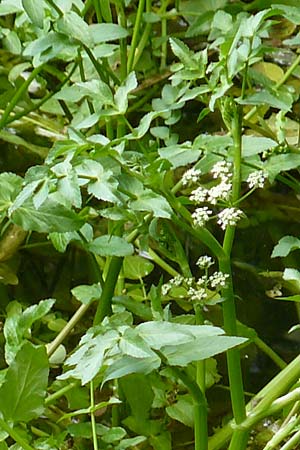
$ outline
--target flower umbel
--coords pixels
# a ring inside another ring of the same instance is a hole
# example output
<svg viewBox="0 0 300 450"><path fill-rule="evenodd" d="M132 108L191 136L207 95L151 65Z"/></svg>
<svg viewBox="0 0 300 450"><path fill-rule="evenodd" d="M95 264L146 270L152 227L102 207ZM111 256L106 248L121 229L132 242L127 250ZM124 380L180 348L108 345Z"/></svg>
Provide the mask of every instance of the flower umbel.
<svg viewBox="0 0 300 450"><path fill-rule="evenodd" d="M192 168L188 170L187 170L182 177L182 184L185 185L186 185L191 182L194 183L195 183L198 181L201 174L201 171L198 169Z"/></svg>
<svg viewBox="0 0 300 450"><path fill-rule="evenodd" d="M200 257L199 258L196 263L197 266L201 269L206 269L213 265L214 263L212 257L205 255L204 255Z"/></svg>
<svg viewBox="0 0 300 450"><path fill-rule="evenodd" d="M264 186L265 181L267 177L267 175L265 171L263 170L260 170L250 173L247 179L247 183L248 183L250 189L253 188L263 188Z"/></svg>
<svg viewBox="0 0 300 450"><path fill-rule="evenodd" d="M217 223L220 225L223 230L225 230L228 225L234 226L239 221L243 214L242 210L232 207L222 210L218 215L218 219Z"/></svg>
<svg viewBox="0 0 300 450"><path fill-rule="evenodd" d="M209 219L209 217L212 213L212 212L209 208L205 206L206 207L197 208L192 215L193 220L195 225L201 227L203 227L205 224Z"/></svg>
<svg viewBox="0 0 300 450"><path fill-rule="evenodd" d="M215 272L209 277L209 281L212 289L218 289L225 286L226 280L229 276L228 274L225 274L221 272Z"/></svg>

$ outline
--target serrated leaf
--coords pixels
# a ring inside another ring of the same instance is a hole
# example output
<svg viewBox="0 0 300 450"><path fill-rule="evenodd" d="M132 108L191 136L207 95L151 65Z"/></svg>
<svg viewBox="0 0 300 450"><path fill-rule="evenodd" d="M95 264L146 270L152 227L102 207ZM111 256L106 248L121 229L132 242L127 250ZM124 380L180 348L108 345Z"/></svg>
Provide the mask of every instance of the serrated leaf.
<svg viewBox="0 0 300 450"><path fill-rule="evenodd" d="M78 216L75 212L58 204L52 200L48 199L39 209L36 209L31 201L26 202L24 205L14 211L11 216L12 222L20 226L25 230L30 230L45 233L74 231L80 229L84 222L84 220Z"/></svg>
<svg viewBox="0 0 300 450"><path fill-rule="evenodd" d="M55 302L52 298L46 300L42 300L37 304L33 305L22 311L22 306L16 301L10 302L7 307L7 317L5 321L3 332L6 340L5 345L5 358L7 363L11 364L14 359L16 354L20 349L25 339L25 335L29 333L33 323L45 316L50 310Z"/></svg>
<svg viewBox="0 0 300 450"><path fill-rule="evenodd" d="M271 255L272 258L279 257L283 257L287 256L290 252L296 250L300 248L300 239L297 238L293 236L285 236L279 240L278 244L275 246Z"/></svg>
<svg viewBox="0 0 300 450"><path fill-rule="evenodd" d="M272 139L264 137L250 136L244 135L242 138L242 151L243 157L249 157L253 155L255 155L278 146L278 143Z"/></svg>
<svg viewBox="0 0 300 450"><path fill-rule="evenodd" d="M104 256L125 256L130 255L134 252L134 248L132 244L128 243L125 239L118 236L108 235L104 235L97 238L93 241L87 245L88 250L97 255Z"/></svg>
<svg viewBox="0 0 300 450"><path fill-rule="evenodd" d="M194 54L191 51L183 42L176 38L170 38L170 44L172 51L177 57L184 65L186 68L198 70L198 65L194 58L193 59Z"/></svg>
<svg viewBox="0 0 300 450"><path fill-rule="evenodd" d="M17 196L22 187L23 179L17 175L12 173L5 172L0 175L0 213L5 213Z"/></svg>
<svg viewBox="0 0 300 450"><path fill-rule="evenodd" d="M12 421L13 423L24 422L28 422L33 419L39 417L43 411L43 403L48 382L48 360L44 346L35 347L30 343L25 343L19 351L6 373L5 381L0 388L0 399L1 397L0 411L6 421Z"/></svg>
<svg viewBox="0 0 300 450"><path fill-rule="evenodd" d="M265 163L264 168L268 173L268 177L271 183L272 183L277 175L283 171L286 171L300 167L300 154L280 154L276 155L270 157Z"/></svg>
<svg viewBox="0 0 300 450"><path fill-rule="evenodd" d="M25 10L32 23L40 28L43 28L44 12L44 8L45 6L43 0L22 0L22 3Z"/></svg>
<svg viewBox="0 0 300 450"><path fill-rule="evenodd" d="M97 374L101 368L103 363L105 352L114 346L117 342L119 338L119 334L114 330L111 330L102 335L93 336L93 331L87 333L81 340L79 348L65 361L65 366L74 366L76 367L59 376L58 379L67 379L71 377L81 380L83 385L91 381Z"/></svg>

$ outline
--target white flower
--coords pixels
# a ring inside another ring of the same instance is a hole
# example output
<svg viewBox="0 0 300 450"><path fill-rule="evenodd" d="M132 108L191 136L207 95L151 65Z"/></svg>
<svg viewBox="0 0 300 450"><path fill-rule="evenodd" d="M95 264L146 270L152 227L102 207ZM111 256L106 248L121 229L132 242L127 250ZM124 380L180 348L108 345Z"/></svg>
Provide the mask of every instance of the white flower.
<svg viewBox="0 0 300 450"><path fill-rule="evenodd" d="M222 210L218 215L218 219L217 223L220 225L223 230L229 225L235 225L240 218L241 218L243 214L242 210L232 207Z"/></svg>
<svg viewBox="0 0 300 450"><path fill-rule="evenodd" d="M230 276L227 274L225 274L221 272L215 272L209 277L209 281L212 289L217 288L224 287L226 282L226 279Z"/></svg>
<svg viewBox="0 0 300 450"><path fill-rule="evenodd" d="M227 200L228 200L232 189L232 183L227 180L223 180L217 185L212 187L208 192L208 201L212 204L216 204L218 199Z"/></svg>
<svg viewBox="0 0 300 450"><path fill-rule="evenodd" d="M187 185L189 182L196 183L198 180L201 174L201 171L198 169L192 168L188 170L187 170L182 177L182 183L183 185Z"/></svg>
<svg viewBox="0 0 300 450"><path fill-rule="evenodd" d="M207 281L207 277L205 276L200 277L197 281L196 284L198 288L204 285L206 285Z"/></svg>
<svg viewBox="0 0 300 450"><path fill-rule="evenodd" d="M168 283L164 284L163 283L161 290L162 295L165 296L168 294L171 288L171 285Z"/></svg>
<svg viewBox="0 0 300 450"><path fill-rule="evenodd" d="M192 287L190 288L189 288L187 293L188 295L192 301L200 301L206 298L207 296L207 294L205 288L200 287L199 289L196 289Z"/></svg>
<svg viewBox="0 0 300 450"><path fill-rule="evenodd" d="M189 197L191 201L194 201L198 203L201 203L205 201L207 197L208 192L209 191L201 186L196 189L192 191L191 196Z"/></svg>
<svg viewBox="0 0 300 450"><path fill-rule="evenodd" d="M253 188L263 188L264 186L265 181L267 177L267 175L265 171L263 170L260 170L250 173L247 179L247 183L248 183L250 189Z"/></svg>
<svg viewBox="0 0 300 450"><path fill-rule="evenodd" d="M209 217L212 213L212 212L209 208L205 206L206 207L197 208L192 215L193 221L194 221L194 225L201 227L203 227L205 224L209 219Z"/></svg>
<svg viewBox="0 0 300 450"><path fill-rule="evenodd" d="M219 161L212 167L211 172L213 174L213 178L220 178L226 180L231 177L231 164L223 160L222 160L220 161Z"/></svg>
<svg viewBox="0 0 300 450"><path fill-rule="evenodd" d="M184 277L180 275L175 276L172 280L171 278L170 282L171 284L178 287L179 286L183 283L184 279Z"/></svg>
<svg viewBox="0 0 300 450"><path fill-rule="evenodd" d="M197 266L202 269L206 269L213 265L214 263L212 257L205 255L204 255L200 257L199 258L196 263Z"/></svg>

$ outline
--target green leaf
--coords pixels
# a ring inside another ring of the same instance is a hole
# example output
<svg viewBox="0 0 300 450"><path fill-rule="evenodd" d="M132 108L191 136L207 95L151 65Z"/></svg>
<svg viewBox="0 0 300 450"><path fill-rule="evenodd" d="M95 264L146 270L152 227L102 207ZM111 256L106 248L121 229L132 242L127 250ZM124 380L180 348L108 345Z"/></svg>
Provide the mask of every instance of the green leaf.
<svg viewBox="0 0 300 450"><path fill-rule="evenodd" d="M197 338L203 338L209 341L212 336L224 334L224 332L221 328L205 325L199 326L187 325L168 322L148 321L137 326L140 335L153 349L159 350L164 346L172 345L176 346L181 344L190 342Z"/></svg>
<svg viewBox="0 0 300 450"><path fill-rule="evenodd" d="M93 241L87 245L88 250L97 255L104 256L125 256L130 255L134 252L134 248L132 244L128 243L125 239L118 236L108 235L104 235L97 238Z"/></svg>
<svg viewBox="0 0 300 450"><path fill-rule="evenodd" d="M168 146L169 147L160 148L158 151L161 158L168 160L171 164L174 169L181 166L185 166L194 162L198 160L201 155L202 151L198 149L192 147L191 145L184 143L184 144Z"/></svg>
<svg viewBox="0 0 300 450"><path fill-rule="evenodd" d="M243 157L249 157L253 155L255 155L278 146L278 143L272 139L264 137L250 136L244 135L242 138L242 151Z"/></svg>
<svg viewBox="0 0 300 450"><path fill-rule="evenodd" d="M210 336L209 339L205 338L197 338L190 342L177 345L168 345L160 349L161 353L166 357L170 365L185 366L192 362L206 359L246 342L247 339L238 337L226 336Z"/></svg>
<svg viewBox="0 0 300 450"><path fill-rule="evenodd" d="M92 46L92 36L90 33L90 28L86 22L77 14L73 11L67 12L56 22L57 30L74 39L79 41L88 47Z"/></svg>
<svg viewBox="0 0 300 450"><path fill-rule="evenodd" d="M300 239L297 238L293 236L284 236L284 237L280 239L277 245L275 246L271 255L272 258L279 257L283 257L287 256L290 252L296 250L300 248Z"/></svg>
<svg viewBox="0 0 300 450"><path fill-rule="evenodd" d="M119 338L119 335L114 329L102 334L94 336L94 332L92 328L84 335L79 344L79 348L65 361L65 366L74 366L76 367L59 376L58 379L67 379L71 377L81 380L83 385L91 381L98 373L102 366L105 354L109 350L116 344Z"/></svg>
<svg viewBox="0 0 300 450"><path fill-rule="evenodd" d="M100 298L102 291L101 287L99 283L91 285L81 285L76 287L71 290L72 295L79 301L83 304L88 304L92 301L94 300L98 300Z"/></svg>
<svg viewBox="0 0 300 450"><path fill-rule="evenodd" d="M26 335L28 336L33 323L45 316L50 310L55 302L52 298L46 300L42 300L37 304L30 306L22 312L22 306L16 301L10 302L7 307L7 317L4 326L4 335L6 340L5 345L5 358L7 363L11 364L14 359L16 354L20 349L24 341Z"/></svg>
<svg viewBox="0 0 300 450"><path fill-rule="evenodd" d="M134 72L131 72L127 77L125 81L117 90L114 97L115 103L118 110L120 114L125 114L126 111L128 107L128 94L137 87L137 81L136 76Z"/></svg>
<svg viewBox="0 0 300 450"><path fill-rule="evenodd" d="M286 268L283 273L283 279L286 280L294 280L299 281L300 279L300 271L296 270L298 269L290 268Z"/></svg>
<svg viewBox="0 0 300 450"><path fill-rule="evenodd" d="M149 189L145 189L143 192L138 195L138 200L130 201L130 206L133 210L140 211L147 211L152 212L155 217L171 218L172 210L169 204L165 198Z"/></svg>
<svg viewBox="0 0 300 450"><path fill-rule="evenodd" d="M33 419L39 417L43 411L43 403L48 382L48 360L44 346L34 346L30 343L25 343L17 354L15 359L7 370L5 380L0 389L0 396L1 400L0 411L6 421L11 421L15 423L22 422L28 422Z"/></svg>
<svg viewBox="0 0 300 450"><path fill-rule="evenodd" d="M251 95L247 96L243 99L238 100L238 103L242 104L251 105L267 105L277 109L286 111L290 111L293 103L293 99L292 95L286 92L274 92L272 93L266 90L261 91Z"/></svg>
<svg viewBox="0 0 300 450"><path fill-rule="evenodd" d="M64 34L51 31L45 35L43 35L39 38L33 41L29 41L26 46L25 50L23 52L24 56L33 56L33 64L35 68L43 63L55 58L60 59L60 58L66 61L74 59L76 57L78 44L70 41L70 38Z"/></svg>
<svg viewBox="0 0 300 450"><path fill-rule="evenodd" d="M40 28L43 28L44 14L44 9L45 5L43 1L44 0L22 0L22 3L25 10L32 23Z"/></svg>
<svg viewBox="0 0 300 450"><path fill-rule="evenodd" d="M0 174L0 214L6 213L8 209L17 196L22 187L23 179L16 174L4 172L4 173Z"/></svg>
<svg viewBox="0 0 300 450"><path fill-rule="evenodd" d="M291 301L296 302L300 302L300 295L298 294L296 295L294 295L286 297L272 297L276 300Z"/></svg>
<svg viewBox="0 0 300 450"><path fill-rule="evenodd" d="M134 280L137 280L149 275L154 268L154 264L148 260L138 255L133 255L129 256L125 256L123 264L123 269L124 277Z"/></svg>
<svg viewBox="0 0 300 450"><path fill-rule="evenodd" d="M186 68L191 69L197 70L198 66L197 62L194 57L194 54L183 42L176 38L170 38L170 44L172 51L177 57L184 65Z"/></svg>
<svg viewBox="0 0 300 450"><path fill-rule="evenodd" d="M191 428L194 426L194 406L193 401L190 395L186 394L187 395L182 395L178 397L177 401L171 405L166 407L166 411L169 416L173 419L178 421Z"/></svg>
<svg viewBox="0 0 300 450"><path fill-rule="evenodd" d="M30 230L44 233L73 231L81 228L84 222L84 220L71 210L66 208L63 206L58 204L52 200L48 199L42 205L39 209L36 209L31 201L26 202L23 206L17 209L12 213L11 218L12 222L20 226L25 230Z"/></svg>
<svg viewBox="0 0 300 450"><path fill-rule="evenodd" d="M105 42L112 41L124 38L128 36L128 31L119 25L110 23L101 23L99 24L95 24L89 25L90 33L94 44L97 44Z"/></svg>
<svg viewBox="0 0 300 450"><path fill-rule="evenodd" d="M270 182L272 183L277 175L283 171L287 171L289 170L298 168L300 165L300 154L281 154L275 155L270 157L265 163L264 168L268 173Z"/></svg>
<svg viewBox="0 0 300 450"><path fill-rule="evenodd" d="M151 384L149 382L149 378L142 374L131 374L130 376L120 379L119 383L123 393L130 407L131 413L138 420L143 421L149 419L149 414L153 403L154 395ZM143 397L141 402L141 392L143 393Z"/></svg>
<svg viewBox="0 0 300 450"><path fill-rule="evenodd" d="M103 381L104 384L107 381L120 378L130 374L136 373L140 373L147 374L153 371L158 369L161 363L160 358L156 355L152 357L144 358L136 358L129 356L125 355L118 359L107 368Z"/></svg>
<svg viewBox="0 0 300 450"><path fill-rule="evenodd" d="M156 357L156 355L139 335L137 330L131 328L127 328L121 338L119 342L119 348L121 352L125 355L131 356L135 358L143 358Z"/></svg>

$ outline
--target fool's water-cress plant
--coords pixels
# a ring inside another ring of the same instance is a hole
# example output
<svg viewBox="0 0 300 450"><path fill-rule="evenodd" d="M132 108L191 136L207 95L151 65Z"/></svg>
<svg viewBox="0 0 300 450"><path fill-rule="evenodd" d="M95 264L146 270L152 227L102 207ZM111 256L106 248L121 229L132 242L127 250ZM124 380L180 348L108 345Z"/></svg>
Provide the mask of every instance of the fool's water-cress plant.
<svg viewBox="0 0 300 450"><path fill-rule="evenodd" d="M70 286L72 297L80 306L67 321L52 297L29 306L8 296L3 329L3 342L6 366L0 373L0 449L65 449L71 436L74 448L115 449L137 448L172 449L176 444L170 420L174 419L194 429L193 447L197 450L216 450L227 445L230 450L245 450L251 429L263 418L285 412L282 426L265 448L270 450L285 440L284 449L293 448L298 431L299 357L287 365L263 342L260 347L282 370L245 406L245 402L239 345L259 342L255 332L237 322L231 260L236 228L248 220L242 204L254 191L274 182L276 176L297 190L296 182L279 174L300 165L300 155L285 139L285 118L299 94L285 83L299 64L299 56L277 84L255 70L255 64L263 60L273 19L283 17L298 25L300 15L293 6L280 5L251 14L245 11L243 3L211 6L203 16L197 6L194 21L184 11L184 2L108 1L5 0L0 4L1 35L4 51L14 59L4 72L6 91L1 97L0 140L29 151L33 161L22 170L11 170L9 164L0 175L0 207L3 238L0 247L1 276L5 284L18 285L16 256L19 249L54 248L59 256L76 247L87 258L89 283ZM233 418L215 432L208 431L206 389L220 380L214 356L226 351ZM217 111L222 119L222 133L200 133L189 141L180 136L185 111L191 101L198 102L200 122ZM275 247L272 257L284 256L300 246L297 238L286 237ZM181 17L191 23L182 39L171 35L167 23ZM37 134L48 140L46 146L28 141L21 128L25 124L33 125ZM214 307L223 311L223 329L207 322L206 311ZM208 40L200 51L188 47L183 38L205 34ZM189 258L185 241L187 235L201 249L195 262ZM264 117L267 111L275 111L275 128L270 127ZM76 326L82 335L77 346L71 334ZM152 283L143 279L151 273L158 278ZM148 81L146 74L162 72ZM86 319L89 309L94 320ZM61 371L51 369L63 364Z"/></svg>

